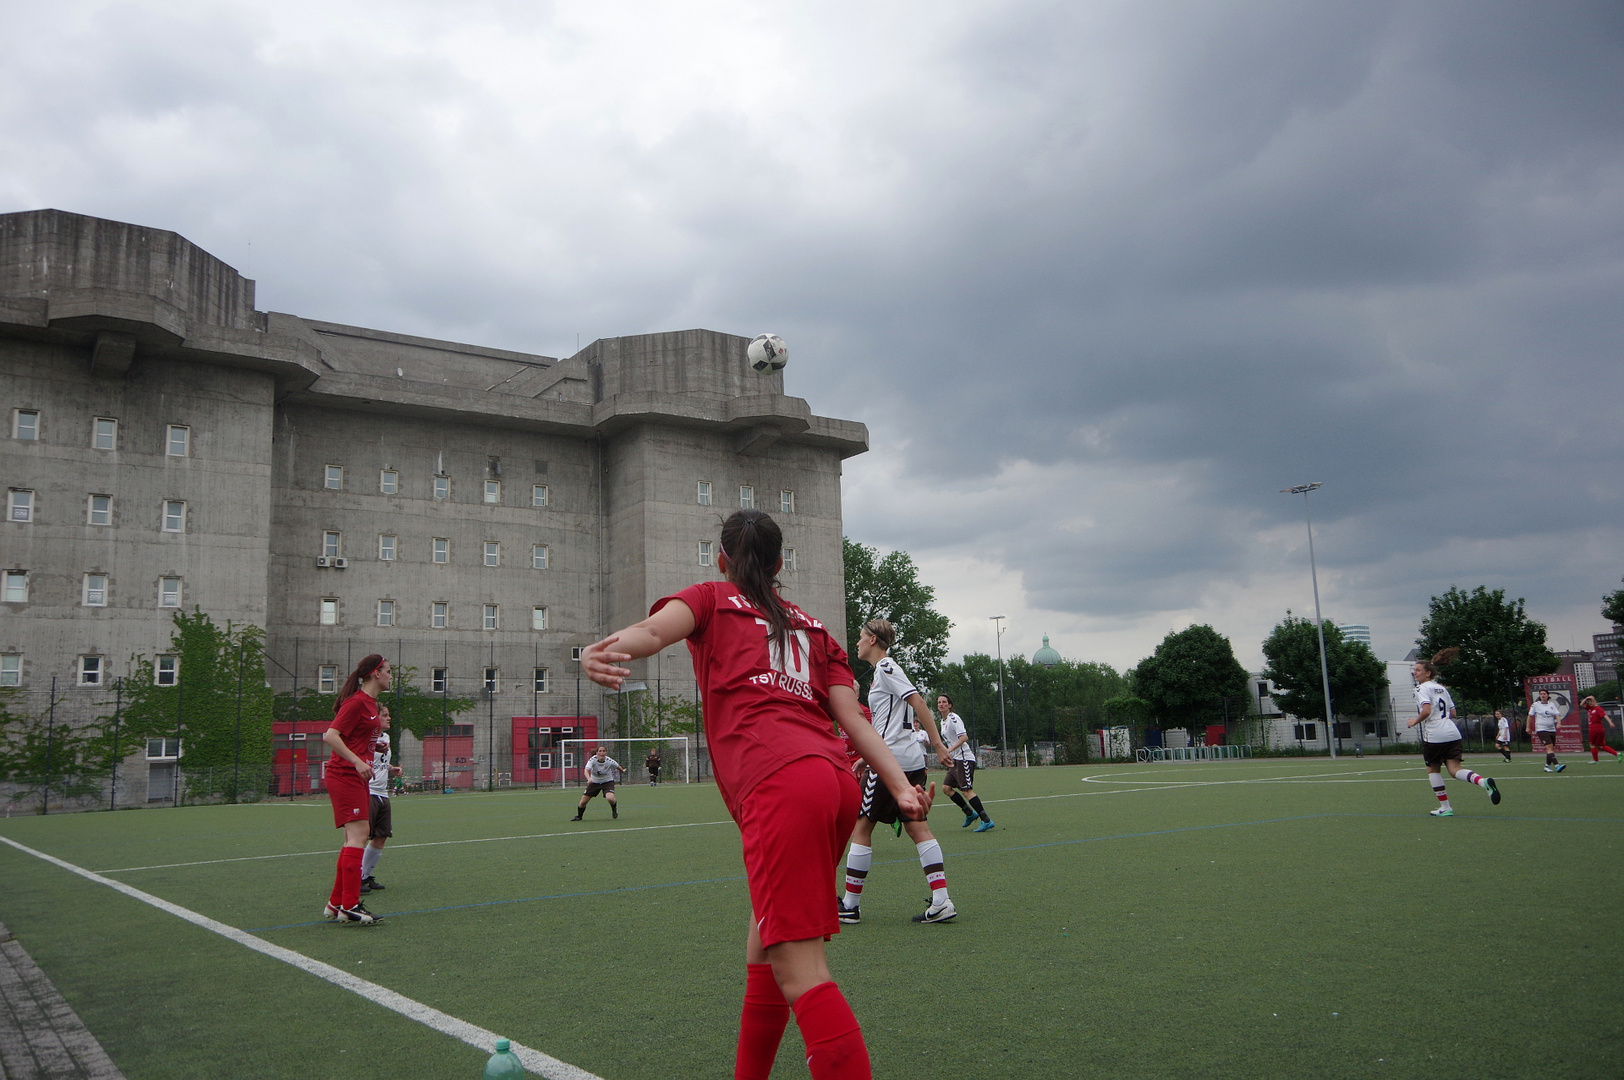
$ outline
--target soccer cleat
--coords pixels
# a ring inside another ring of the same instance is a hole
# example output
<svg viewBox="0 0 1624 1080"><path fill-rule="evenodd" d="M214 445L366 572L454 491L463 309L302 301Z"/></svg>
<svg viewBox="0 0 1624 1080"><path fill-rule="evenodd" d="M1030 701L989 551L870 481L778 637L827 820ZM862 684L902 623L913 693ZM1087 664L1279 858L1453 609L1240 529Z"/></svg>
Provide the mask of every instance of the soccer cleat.
<svg viewBox="0 0 1624 1080"><path fill-rule="evenodd" d="M362 902L358 901L354 906L340 910L339 917L340 921L345 921L365 925L377 924L383 920L379 917L374 915L367 910Z"/></svg>
<svg viewBox="0 0 1624 1080"><path fill-rule="evenodd" d="M614 819L618 819L618 806L611 804L612 818Z"/></svg>
<svg viewBox="0 0 1624 1080"><path fill-rule="evenodd" d="M569 820L573 822L579 822L583 820L583 815L579 813Z"/></svg>
<svg viewBox="0 0 1624 1080"><path fill-rule="evenodd" d="M1558 773L1566 769L1566 763L1559 763L1553 767L1553 771Z"/></svg>
<svg viewBox="0 0 1624 1080"><path fill-rule="evenodd" d="M992 829L996 825L990 818L981 824L976 829L972 830L977 833L984 832Z"/></svg>
<svg viewBox="0 0 1624 1080"><path fill-rule="evenodd" d="M367 893L373 891L383 891L386 887L377 881L373 876L369 875L362 880L362 892Z"/></svg>
<svg viewBox="0 0 1624 1080"><path fill-rule="evenodd" d="M894 832L897 837L900 837L904 827L903 822L900 818L893 823Z"/></svg>
<svg viewBox="0 0 1624 1080"><path fill-rule="evenodd" d="M1430 815L1436 817L1447 817L1454 816L1454 811L1450 808L1438 808L1429 812Z"/></svg>
<svg viewBox="0 0 1624 1080"><path fill-rule="evenodd" d="M341 909L329 901L324 907L323 918L327 920L333 920L338 919Z"/></svg>
<svg viewBox="0 0 1624 1080"><path fill-rule="evenodd" d="M973 813L967 813L961 827L968 827L973 824L978 820L978 816Z"/></svg>
<svg viewBox="0 0 1624 1080"><path fill-rule="evenodd" d="M948 921L956 917L956 910L951 899L944 899L939 905L933 904L927 907L925 911L918 915L912 917L912 921L918 923L936 923Z"/></svg>
<svg viewBox="0 0 1624 1080"><path fill-rule="evenodd" d="M837 898L837 912L839 922L843 924L857 924L861 922L860 907L847 908L839 898Z"/></svg>
<svg viewBox="0 0 1624 1080"><path fill-rule="evenodd" d="M1543 767L1545 772L1550 773L1556 771L1551 765L1547 765Z"/></svg>
<svg viewBox="0 0 1624 1080"><path fill-rule="evenodd" d="M1485 778L1485 787L1489 794L1491 800L1491 804L1498 805L1501 801L1501 794L1495 782L1492 778Z"/></svg>

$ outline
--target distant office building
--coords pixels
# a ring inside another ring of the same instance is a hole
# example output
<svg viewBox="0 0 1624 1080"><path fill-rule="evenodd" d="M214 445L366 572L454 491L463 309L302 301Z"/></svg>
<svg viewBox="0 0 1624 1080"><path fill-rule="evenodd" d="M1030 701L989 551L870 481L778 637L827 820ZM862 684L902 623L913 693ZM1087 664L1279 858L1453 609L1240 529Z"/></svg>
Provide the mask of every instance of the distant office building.
<svg viewBox="0 0 1624 1080"><path fill-rule="evenodd" d="M1336 623L1345 641L1362 643L1368 647L1372 644L1371 640L1370 627L1365 624Z"/></svg>

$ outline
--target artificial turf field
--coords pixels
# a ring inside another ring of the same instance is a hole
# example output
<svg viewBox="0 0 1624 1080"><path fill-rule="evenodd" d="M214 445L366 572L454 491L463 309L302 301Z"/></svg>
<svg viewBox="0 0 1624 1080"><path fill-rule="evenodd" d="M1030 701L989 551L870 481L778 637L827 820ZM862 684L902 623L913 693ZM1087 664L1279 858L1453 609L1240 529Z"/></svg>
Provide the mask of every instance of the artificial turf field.
<svg viewBox="0 0 1624 1080"><path fill-rule="evenodd" d="M932 812L959 918L945 925L911 924L928 895L911 843L878 834L861 923L830 943L830 965L863 1025L878 1078L1285 1077L1616 1077L1624 1075L1624 955L1617 909L1624 894L1624 767L1572 758L1565 774L1546 775L1532 756L1502 767L1479 755L1470 763L1498 778L1505 802L1494 808L1483 790L1451 780L1456 817L1438 820L1418 759L1290 760L1048 768L982 772L977 785L998 828L974 835L945 800ZM363 978L611 1080L730 1077L748 906L736 833L712 785L622 787L619 821L596 799L584 824L569 824L578 789L397 797L395 833L377 873L388 889L367 898L383 925L340 927L317 918L331 882L337 838L325 800L2 819L0 835ZM304 971L8 845L0 843L1 917L131 1080L223 1077L474 1080L487 1054ZM807 1076L792 1021L773 1076Z"/></svg>

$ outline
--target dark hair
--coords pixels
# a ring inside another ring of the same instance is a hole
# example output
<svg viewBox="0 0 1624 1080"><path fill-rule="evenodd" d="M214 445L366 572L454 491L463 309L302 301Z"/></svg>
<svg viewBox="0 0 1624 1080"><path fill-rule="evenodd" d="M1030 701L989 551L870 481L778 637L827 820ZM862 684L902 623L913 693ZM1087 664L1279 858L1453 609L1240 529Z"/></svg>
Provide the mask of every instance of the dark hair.
<svg viewBox="0 0 1624 1080"><path fill-rule="evenodd" d="M939 697L947 700L950 708L954 706L954 702L950 695L944 691L939 691L937 695Z"/></svg>
<svg viewBox="0 0 1624 1080"><path fill-rule="evenodd" d="M356 668L347 678L335 699L334 706L335 716L344 702L358 692L362 681L371 676L386 659L380 654L369 654L360 661Z"/></svg>
<svg viewBox="0 0 1624 1080"><path fill-rule="evenodd" d="M722 525L720 541L729 562L725 575L764 616L768 624L770 640L777 646L780 656L787 656L790 627L790 610L777 593L779 585L775 572L782 555L783 541L781 529L767 513L753 509L735 511Z"/></svg>
<svg viewBox="0 0 1624 1080"><path fill-rule="evenodd" d="M1419 660L1415 662L1423 667L1433 679L1439 676L1441 667L1454 662L1458 657L1461 651L1458 647L1449 647L1436 652L1431 660Z"/></svg>
<svg viewBox="0 0 1624 1080"><path fill-rule="evenodd" d="M876 616L864 623L862 629L867 631L883 649L890 650L896 639L896 630L888 620Z"/></svg>

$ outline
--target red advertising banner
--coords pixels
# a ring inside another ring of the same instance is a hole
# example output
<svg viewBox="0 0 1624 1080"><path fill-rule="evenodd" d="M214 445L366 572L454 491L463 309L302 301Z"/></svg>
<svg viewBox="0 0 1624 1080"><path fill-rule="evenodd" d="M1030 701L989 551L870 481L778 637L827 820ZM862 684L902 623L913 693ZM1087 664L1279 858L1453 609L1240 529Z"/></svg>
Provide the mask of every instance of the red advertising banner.
<svg viewBox="0 0 1624 1080"><path fill-rule="evenodd" d="M1581 727L1581 717L1577 704L1580 696L1574 675L1555 674L1525 678L1525 697L1530 708L1541 690L1548 692L1550 701L1558 707L1559 713L1556 749L1557 753L1583 753L1584 749Z"/></svg>

